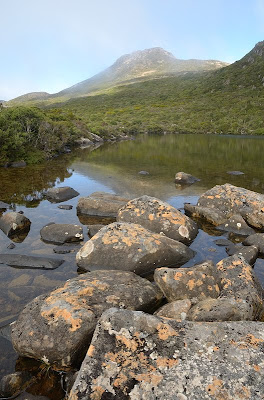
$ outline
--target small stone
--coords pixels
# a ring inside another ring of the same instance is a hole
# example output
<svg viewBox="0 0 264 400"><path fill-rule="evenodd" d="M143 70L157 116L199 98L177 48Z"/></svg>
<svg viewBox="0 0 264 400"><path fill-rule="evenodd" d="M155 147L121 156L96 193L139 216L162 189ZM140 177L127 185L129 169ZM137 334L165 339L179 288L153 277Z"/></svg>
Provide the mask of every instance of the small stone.
<svg viewBox="0 0 264 400"><path fill-rule="evenodd" d="M14 243L10 243L7 247L7 248L12 250L13 249L16 247Z"/></svg>
<svg viewBox="0 0 264 400"><path fill-rule="evenodd" d="M138 174L143 175L149 175L149 172L147 171L141 170L143 171L139 171Z"/></svg>
<svg viewBox="0 0 264 400"><path fill-rule="evenodd" d="M59 205L58 208L61 209L66 210L70 210L74 207L72 205L68 205L64 204L66 205Z"/></svg>
<svg viewBox="0 0 264 400"><path fill-rule="evenodd" d="M200 181L200 179L196 178L197 177L191 175L184 172L177 172L175 176L175 182L176 184L185 185L190 185L196 182Z"/></svg>
<svg viewBox="0 0 264 400"><path fill-rule="evenodd" d="M227 174L238 176L240 175L244 175L244 173L240 171L227 171Z"/></svg>

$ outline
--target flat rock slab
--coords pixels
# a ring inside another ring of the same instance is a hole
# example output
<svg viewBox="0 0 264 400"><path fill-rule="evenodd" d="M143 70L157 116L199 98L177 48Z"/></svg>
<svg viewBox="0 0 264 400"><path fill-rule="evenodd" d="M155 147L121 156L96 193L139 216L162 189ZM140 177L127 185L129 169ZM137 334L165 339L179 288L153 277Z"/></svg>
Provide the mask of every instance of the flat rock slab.
<svg viewBox="0 0 264 400"><path fill-rule="evenodd" d="M83 214L92 216L109 217L116 217L118 211L123 205L127 203L129 199L113 194L102 192L93 192L90 196L86 197L81 197L78 202L77 209L77 214Z"/></svg>
<svg viewBox="0 0 264 400"><path fill-rule="evenodd" d="M71 199L79 195L79 194L77 191L70 187L57 187L59 188L54 188L48 189L46 193L46 197L50 202L54 203L63 202Z"/></svg>
<svg viewBox="0 0 264 400"><path fill-rule="evenodd" d="M196 182L200 181L201 180L192 175L184 172L179 172L175 174L175 182L176 184L185 185L190 185L195 183Z"/></svg>
<svg viewBox="0 0 264 400"><path fill-rule="evenodd" d="M249 225L259 229L264 229L264 195L239 187L234 186L230 184L226 184L222 185L217 185L203 194L199 199L197 204L194 208L193 213L199 213L199 208L210 208L213 212L222 213L226 216L227 219L233 216L231 215L237 214L241 215L247 223ZM215 220L215 225L219 225L219 221Z"/></svg>
<svg viewBox="0 0 264 400"><path fill-rule="evenodd" d="M145 195L130 201L118 211L117 221L139 224L153 232L159 233L163 232L167 236L175 240L188 244L196 237L198 230L196 223L176 209L167 203L156 198Z"/></svg>
<svg viewBox="0 0 264 400"><path fill-rule="evenodd" d="M0 229L9 237L11 237L15 235L20 232L29 231L31 223L29 219L27 218L22 214L17 212L9 212L0 217Z"/></svg>
<svg viewBox="0 0 264 400"><path fill-rule="evenodd" d="M64 254L77 252L80 248L80 245L76 244L68 244L64 245L60 245L53 248L54 253L59 254Z"/></svg>
<svg viewBox="0 0 264 400"><path fill-rule="evenodd" d="M180 268L176 269L168 268L159 268L155 270L154 279L157 284L163 292L168 301L170 302L178 300L189 299L203 300L207 297L216 298L220 295L219 281L216 275L216 269L212 262L205 262L190 268Z"/></svg>
<svg viewBox="0 0 264 400"><path fill-rule="evenodd" d="M46 295L39 296L26 306L12 327L12 341L15 349L20 355L38 359L45 359L56 368L66 369L74 364L81 362L89 345L90 340L98 319L104 311L112 307L128 308L134 310L150 310L158 305L162 298L162 294L159 289L148 281L130 272L121 271L98 271L84 274L68 281L61 287Z"/></svg>
<svg viewBox="0 0 264 400"><path fill-rule="evenodd" d="M0 264L4 264L15 267L19 268L42 269L55 269L59 267L59 266L65 261L60 259L54 258L50 258L30 256L25 255L13 254L0 254Z"/></svg>
<svg viewBox="0 0 264 400"><path fill-rule="evenodd" d="M84 270L113 269L131 271L143 276L153 272L154 269L161 266L179 266L184 264L194 256L194 252L184 244L166 237L166 236L154 233L136 224L130 224L122 222L116 223L105 226L83 246L76 256L77 265Z"/></svg>
<svg viewBox="0 0 264 400"><path fill-rule="evenodd" d="M4 210L9 208L10 205L2 201L0 201L0 210Z"/></svg>
<svg viewBox="0 0 264 400"><path fill-rule="evenodd" d="M78 225L68 224L57 224L53 223L55 224L50 224L43 227L40 232L41 237L44 241L49 243L60 244L72 242L78 242L83 239L83 231L82 227Z"/></svg>
<svg viewBox="0 0 264 400"><path fill-rule="evenodd" d="M263 364L264 326L261 322L236 322L204 323L165 321L161 318L143 313L124 310L111 309L104 313L97 326L91 344L71 392L68 400L84 400L91 399L98 400L109 399L130 400L193 400L210 399L243 400L247 399L262 400L264 372Z"/></svg>

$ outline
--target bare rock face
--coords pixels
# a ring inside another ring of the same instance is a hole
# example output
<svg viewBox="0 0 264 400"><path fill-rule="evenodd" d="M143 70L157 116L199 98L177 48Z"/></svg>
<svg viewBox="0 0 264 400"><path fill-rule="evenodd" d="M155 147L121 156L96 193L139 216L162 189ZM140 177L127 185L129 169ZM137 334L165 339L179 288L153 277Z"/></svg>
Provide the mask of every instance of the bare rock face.
<svg viewBox="0 0 264 400"><path fill-rule="evenodd" d="M5 214L0 218L0 229L9 237L11 237L16 234L20 232L25 232L29 231L31 223L29 219L27 218L22 214L15 212L9 212Z"/></svg>
<svg viewBox="0 0 264 400"><path fill-rule="evenodd" d="M204 323L165 321L161 318L140 312L112 309L105 312L99 321L89 348L69 397L69 400L106 399L160 400L243 399L261 400L263 396L263 387L264 371L262 367L264 338L263 323L253 322L218 322Z"/></svg>
<svg viewBox="0 0 264 400"><path fill-rule="evenodd" d="M78 242L83 239L83 231L82 227L78 225L68 224L57 224L53 223L43 227L40 232L41 237L45 242L57 244L62 244L72 242Z"/></svg>
<svg viewBox="0 0 264 400"><path fill-rule="evenodd" d="M118 211L122 206L128 202L128 199L117 195L108 193L100 192L93 192L90 196L86 197L81 197L78 202L77 209L77 214L81 214L93 216L108 217L116 217Z"/></svg>
<svg viewBox="0 0 264 400"><path fill-rule="evenodd" d="M219 283L216 274L215 268L212 262L205 262L191 268L180 268L176 269L168 268L160 268L155 270L154 277L155 281L162 291L169 302L186 299L196 299L192 301L203 300L208 297L217 298L220 293Z"/></svg>
<svg viewBox="0 0 264 400"><path fill-rule="evenodd" d="M39 296L26 306L12 327L12 343L19 355L42 360L58 369L67 369L81 362L88 347L98 319L104 311L112 307L128 308L134 310L145 310L150 311L157 306L162 298L162 294L159 289L148 281L130 272L120 271L98 271L90 273L83 274L66 282L65 285L53 291L49 294Z"/></svg>
<svg viewBox="0 0 264 400"><path fill-rule="evenodd" d="M185 185L190 185L198 181L200 181L201 180L192 175L184 172L179 172L175 174L175 182L176 184Z"/></svg>
<svg viewBox="0 0 264 400"><path fill-rule="evenodd" d="M230 184L225 184L223 185L218 185L207 191L200 197L196 206L191 211L189 206L189 212L193 215L201 213L205 209L211 209L213 213L220 214L218 213L224 214L227 219L236 214L241 215L248 225L252 226L259 229L264 229L264 195L242 188L234 186ZM209 221L216 225L220 225L218 217L213 221Z"/></svg>
<svg viewBox="0 0 264 400"><path fill-rule="evenodd" d="M139 224L153 232L159 233L163 232L167 236L175 240L188 244L196 237L198 230L196 223L176 209L167 203L160 200L159 199L144 195L144 196L131 200L123 207L118 211L117 221Z"/></svg>
<svg viewBox="0 0 264 400"><path fill-rule="evenodd" d="M168 303L163 306L154 313L156 315L160 317L163 317L177 320L178 321L182 321L186 319L187 314L190 309L192 305L191 301L189 299L185 299L183 300L179 300Z"/></svg>
<svg viewBox="0 0 264 400"><path fill-rule="evenodd" d="M70 187L59 187L57 188L52 188L47 190L46 196L49 201L53 203L57 203L66 201L71 199L79 195L79 194L77 191Z"/></svg>
<svg viewBox="0 0 264 400"><path fill-rule="evenodd" d="M135 272L136 274L145 275L151 272L156 268L163 265L168 266L181 266L194 256L194 252L182 243L173 240L163 235L153 233L139 225L116 222L104 227L83 246L76 256L77 264L80 268L91 271L101 269L115 269Z"/></svg>

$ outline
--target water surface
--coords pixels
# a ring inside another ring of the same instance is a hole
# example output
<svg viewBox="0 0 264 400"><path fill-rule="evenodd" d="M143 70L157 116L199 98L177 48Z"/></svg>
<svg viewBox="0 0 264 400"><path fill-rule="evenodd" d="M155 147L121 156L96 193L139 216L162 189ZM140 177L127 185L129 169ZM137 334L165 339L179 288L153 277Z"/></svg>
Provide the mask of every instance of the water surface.
<svg viewBox="0 0 264 400"><path fill-rule="evenodd" d="M32 222L30 231L26 238L11 251L7 248L11 241L0 230L0 252L58 257L66 260L58 269L51 271L19 269L0 264L0 327L4 326L15 319L25 304L38 295L47 292L78 273L75 261L75 254L58 255L53 252L54 245L42 242L39 233L41 228L49 222L81 224L88 241L86 226L80 223L75 211L79 196L65 203L73 205L73 210L59 210L57 205L45 200L45 190L54 186L71 186L83 196L87 196L95 191L104 191L132 198L145 194L157 197L182 210L184 202L196 203L200 194L217 184L229 183L262 193L264 189L264 162L263 164L264 140L260 137L247 137L200 135L169 135L162 136L139 137L135 140L116 143L106 144L92 151L88 149L80 149L41 165L15 169L0 169L0 200L10 203L12 208L17 211L23 211ZM189 266L205 259L212 259L215 263L226 256L225 250L215 245L214 240L222 236L216 231L209 228L201 231L191 246L197 253L194 259L189 262ZM9 341L0 335L0 376L14 370L17 357ZM190 173L199 178L200 182L184 188L175 185L174 180L175 173L180 171ZM262 259L258 259L254 269L264 284L264 265ZM243 171L245 175L233 176L226 172L235 170ZM148 175L139 175L141 170L148 171Z"/></svg>

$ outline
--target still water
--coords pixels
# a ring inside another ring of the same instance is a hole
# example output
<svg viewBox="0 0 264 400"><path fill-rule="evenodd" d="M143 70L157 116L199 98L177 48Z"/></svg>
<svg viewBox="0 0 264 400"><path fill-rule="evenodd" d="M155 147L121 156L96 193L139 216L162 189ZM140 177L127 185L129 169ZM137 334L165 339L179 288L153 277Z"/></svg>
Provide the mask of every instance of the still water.
<svg viewBox="0 0 264 400"><path fill-rule="evenodd" d="M40 165L14 169L0 169L0 199L10 204L14 210L23 212L31 221L31 230L22 243L15 243L15 248L11 250L7 248L11 242L0 230L0 253L9 253L57 257L66 260L57 270L50 271L12 268L5 265L0 265L0 328L14 321L25 304L35 297L51 290L66 280L78 275L74 253L59 255L52 252L55 245L43 243L40 238L40 229L49 222L78 224L83 225L85 240L88 240L87 229L79 220L76 214L76 207L79 197L65 202L73 206L72 210L60 210L57 205L45 200L45 189L56 186L71 186L84 197L96 191L115 193L131 198L145 194L159 198L182 210L185 202L196 203L200 194L217 184L229 183L262 193L264 193L264 139L257 137L194 135L169 135L152 137L140 137L135 140L104 145L92 151L88 149L79 149L70 154ZM189 262L187 267L205 259L212 259L215 263L226 256L225 249L215 245L214 240L222 236L214 230L203 227L191 247L197 252L195 258ZM14 371L17 357L4 333L0 338L0 377L10 372ZM199 178L200 182L188 187L177 187L174 182L174 174L180 171L190 173ZM264 285L264 260L258 259L254 269ZM243 171L244 175L235 176L227 173L234 170ZM146 175L138 174L142 170L150 173Z"/></svg>

